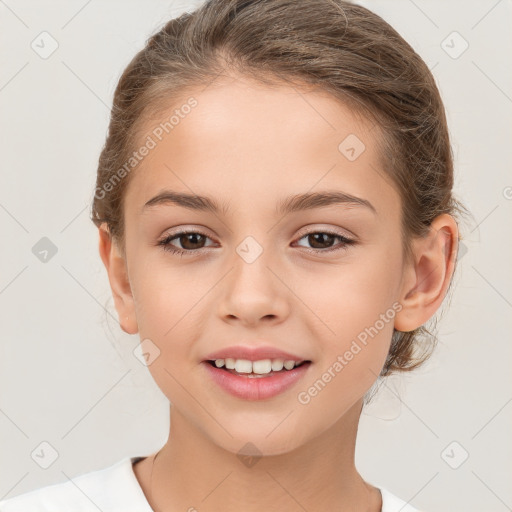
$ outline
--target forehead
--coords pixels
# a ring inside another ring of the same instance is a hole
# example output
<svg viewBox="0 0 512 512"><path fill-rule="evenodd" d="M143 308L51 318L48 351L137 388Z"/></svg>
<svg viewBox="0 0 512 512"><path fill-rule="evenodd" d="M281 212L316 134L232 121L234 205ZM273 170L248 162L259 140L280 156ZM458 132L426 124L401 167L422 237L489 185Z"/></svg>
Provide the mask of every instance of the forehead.
<svg viewBox="0 0 512 512"><path fill-rule="evenodd" d="M143 124L141 141L150 136L156 145L136 168L125 201L141 206L165 186L182 191L215 196L225 204L249 198L279 196L303 193L315 187L322 188L335 187L356 195L364 194L364 189L380 180L384 182L378 150L379 130L372 121L356 114L349 107L326 92L284 83L270 85L257 83L245 77L236 76L222 79L206 86L188 89L182 96Z"/></svg>
<svg viewBox="0 0 512 512"><path fill-rule="evenodd" d="M305 84L300 85L283 82L264 84L243 76L236 75L222 78L203 86L187 89L166 108L162 109L158 115L145 123L143 129L147 132L174 117L171 130L174 135L182 135L190 144L197 145L203 141L223 143L218 146L225 149L242 141L247 150L263 145L267 148L278 143L284 149L289 147L306 149L312 145L316 145L327 136L328 143L335 142L348 128L363 138L376 137L378 132L373 121L356 113L345 104L325 91ZM196 104L192 109L186 106L192 97ZM233 137L226 141L226 135ZM311 143L304 146L305 140ZM164 135L170 135L168 129Z"/></svg>

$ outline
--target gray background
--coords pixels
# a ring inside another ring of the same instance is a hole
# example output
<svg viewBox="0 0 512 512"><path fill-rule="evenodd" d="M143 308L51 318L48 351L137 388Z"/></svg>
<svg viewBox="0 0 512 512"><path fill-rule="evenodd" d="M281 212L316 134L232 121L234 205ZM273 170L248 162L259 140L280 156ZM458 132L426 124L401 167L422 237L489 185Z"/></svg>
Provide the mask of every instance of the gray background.
<svg viewBox="0 0 512 512"><path fill-rule="evenodd" d="M1 145L0 220L1 226L0 283L1 338L0 359L0 500L112 464L125 456L150 454L164 444L168 430L168 404L147 370L133 354L139 338L120 331L106 275L97 251L99 235L88 217L97 160L105 136L113 90L123 69L148 36L170 18L201 3L147 0L85 1L0 0L0 137ZM431 67L446 105L456 164L456 193L473 212L474 219L461 227L464 239L449 310L446 306L439 327L439 345L430 363L412 375L391 380L361 418L357 449L357 465L365 480L384 486L424 511L512 511L511 374L512 281L510 224L512 209L512 68L510 64L512 33L512 1L368 0L361 3L381 15L405 37ZM58 42L57 50L44 59L30 45L40 43L43 30ZM32 251L44 236L58 248L43 263ZM34 454L42 450L59 456L46 470ZM460 55L465 40L470 46Z"/></svg>

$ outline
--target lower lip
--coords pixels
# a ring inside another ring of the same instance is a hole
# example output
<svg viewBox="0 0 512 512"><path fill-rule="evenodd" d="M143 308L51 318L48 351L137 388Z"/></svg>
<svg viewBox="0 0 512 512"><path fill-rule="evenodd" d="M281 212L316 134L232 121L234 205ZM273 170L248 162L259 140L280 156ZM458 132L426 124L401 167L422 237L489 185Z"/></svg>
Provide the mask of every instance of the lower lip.
<svg viewBox="0 0 512 512"><path fill-rule="evenodd" d="M305 363L291 370L284 370L271 376L265 377L255 377L239 376L222 369L216 367L205 361L203 363L206 367L207 372L218 385L227 392L239 398L247 400L264 400L275 396L289 389L301 379L307 371L312 362Z"/></svg>

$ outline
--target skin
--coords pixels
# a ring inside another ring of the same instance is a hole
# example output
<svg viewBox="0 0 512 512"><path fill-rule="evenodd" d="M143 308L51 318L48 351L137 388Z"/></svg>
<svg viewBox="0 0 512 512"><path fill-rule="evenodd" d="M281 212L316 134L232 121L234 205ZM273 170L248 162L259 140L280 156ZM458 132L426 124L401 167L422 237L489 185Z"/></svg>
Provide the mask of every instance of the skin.
<svg viewBox="0 0 512 512"><path fill-rule="evenodd" d="M319 91L300 92L287 84L275 87L257 84L242 76L233 75L190 93L199 103L144 159L133 174L125 196L126 253L111 241L106 229L100 228L100 255L105 265L123 331L151 340L161 353L147 368L172 405L169 438L157 457L151 489L150 476L155 454L134 465L134 472L151 506L156 510L238 511L242 502L244 511L382 510L381 492L363 480L354 464L357 429L364 396L382 370L394 330L411 331L426 322L441 305L453 273L457 241L457 224L449 214L435 218L429 236L413 241L413 260L405 261L402 252L400 225L401 205L399 194L381 168L377 148L378 129L370 122L355 116L347 106ZM263 341L312 361L305 377L285 393L263 401L242 400L226 393L209 379L202 362L211 351L238 344L256 346ZM375 323L396 302L402 308L307 405L298 402L297 393L308 389L351 345L361 331ZM370 201L377 213L359 205L334 205L278 216L273 211L279 201L292 195L321 190L345 192ZM192 211L169 203L141 211L144 203L164 189L210 196L230 207L227 213ZM180 227L201 230L209 238L173 239L174 248L192 247L195 255L180 257L165 251L157 242ZM348 134L355 134L367 147L355 161L349 161L337 148ZM250 265L239 256L235 248L250 234L264 252ZM337 238L317 243L305 234L321 233L328 229L358 242L339 251L325 252L341 245ZM262 457L249 468L236 456L246 442L254 443ZM168 119L177 105L173 104L161 117ZM156 125L148 121L145 136ZM316 256L306 249L318 249Z"/></svg>

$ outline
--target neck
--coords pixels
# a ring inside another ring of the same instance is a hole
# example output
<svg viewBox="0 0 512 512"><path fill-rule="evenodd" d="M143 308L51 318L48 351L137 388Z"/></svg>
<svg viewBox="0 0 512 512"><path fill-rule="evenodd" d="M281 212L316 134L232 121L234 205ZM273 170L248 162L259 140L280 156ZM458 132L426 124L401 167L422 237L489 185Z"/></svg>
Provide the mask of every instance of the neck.
<svg viewBox="0 0 512 512"><path fill-rule="evenodd" d="M356 436L361 406L360 401L326 432L297 448L284 454L247 459L224 449L213 442L171 406L171 427L168 441L158 453L156 460L152 456L146 484L141 483L151 507L157 512L171 512L179 510L202 510L212 512L239 512L242 502L244 512L254 512L264 510L294 511L335 510L339 512L357 511L380 512L382 505L380 491L364 481L356 470L354 462Z"/></svg>

